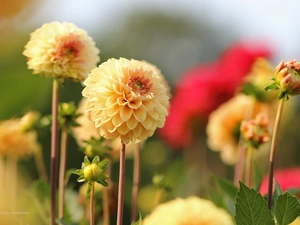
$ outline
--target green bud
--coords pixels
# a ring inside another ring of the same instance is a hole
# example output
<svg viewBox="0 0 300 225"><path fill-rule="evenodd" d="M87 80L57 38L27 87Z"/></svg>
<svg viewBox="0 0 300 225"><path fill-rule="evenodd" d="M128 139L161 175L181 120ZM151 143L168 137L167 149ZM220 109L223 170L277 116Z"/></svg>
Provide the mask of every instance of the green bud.
<svg viewBox="0 0 300 225"><path fill-rule="evenodd" d="M89 165L83 169L83 177L88 181L96 181L102 177L102 170L97 164L91 163L93 164Z"/></svg>

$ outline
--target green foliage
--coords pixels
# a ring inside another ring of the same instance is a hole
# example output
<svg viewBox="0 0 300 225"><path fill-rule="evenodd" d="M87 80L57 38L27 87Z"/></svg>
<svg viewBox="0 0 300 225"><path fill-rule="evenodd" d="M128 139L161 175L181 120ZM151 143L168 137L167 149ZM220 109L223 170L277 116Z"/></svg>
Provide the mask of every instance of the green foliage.
<svg viewBox="0 0 300 225"><path fill-rule="evenodd" d="M133 225L142 225L143 219L143 217L141 213L139 213L139 220L135 222L134 221L130 224Z"/></svg>
<svg viewBox="0 0 300 225"><path fill-rule="evenodd" d="M253 189L248 188L248 187L241 182L239 182L240 184L240 189L238 192L236 199L236 212L235 216L236 224L239 225L274 225L274 222L272 214L268 207L266 200L259 193Z"/></svg>
<svg viewBox="0 0 300 225"><path fill-rule="evenodd" d="M287 192L284 194L279 196L276 201L275 208L275 216L278 223L278 225L287 225L291 223L297 218L298 214L300 207L299 209L298 199L294 196L288 192Z"/></svg>
<svg viewBox="0 0 300 225"><path fill-rule="evenodd" d="M232 182L226 179L221 178L214 175L213 176L215 181L220 189L229 197L234 200L235 200L238 189Z"/></svg>
<svg viewBox="0 0 300 225"><path fill-rule="evenodd" d="M161 189L167 192L173 191L171 190L173 189L172 185L169 180L166 179L164 175L155 175L152 180L153 184L159 189Z"/></svg>

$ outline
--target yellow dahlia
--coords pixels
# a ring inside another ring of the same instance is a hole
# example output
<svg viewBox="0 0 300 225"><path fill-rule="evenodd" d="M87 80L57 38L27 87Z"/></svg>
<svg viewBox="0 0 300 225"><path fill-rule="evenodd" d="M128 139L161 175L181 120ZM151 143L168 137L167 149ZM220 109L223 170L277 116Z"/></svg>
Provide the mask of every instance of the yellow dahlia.
<svg viewBox="0 0 300 225"><path fill-rule="evenodd" d="M250 119L256 116L260 112L264 112L268 115L269 106L265 104L256 102L254 98L241 94L234 97L230 100L222 105L210 114L206 130L208 138L207 143L211 150L220 152L223 162L231 165L236 163L238 159L238 145L240 133L240 126L242 121L246 119Z"/></svg>
<svg viewBox="0 0 300 225"><path fill-rule="evenodd" d="M223 209L217 207L214 203L209 200L199 198L195 196L191 196L185 199L178 198L169 202L161 204L155 208L153 212L143 220L143 225L155 225L159 224L168 225L185 225L189 224L198 225L233 225L234 223L232 218L230 214Z"/></svg>
<svg viewBox="0 0 300 225"><path fill-rule="evenodd" d="M152 136L157 127L162 128L168 113L169 99L166 87L163 83L160 75L143 61L131 60L120 58L119 60L115 59L110 59L91 72L84 83L86 86L82 92L83 96L88 98L85 110L85 113L90 120L94 121L96 127L100 129L100 135L110 139L114 139L120 137L124 144L133 143L143 140L150 136Z"/></svg>
<svg viewBox="0 0 300 225"><path fill-rule="evenodd" d="M35 130L24 131L24 124L22 119L16 118L17 119L6 120L0 122L0 155L13 157L14 158L20 158L34 153L40 150L40 146L37 141L37 134ZM24 116L27 117L27 115Z"/></svg>
<svg viewBox="0 0 300 225"><path fill-rule="evenodd" d="M84 81L88 74L96 65L100 59L98 55L100 51L95 47L95 43L85 30L79 28L72 23L62 22L64 23L56 22L52 22L43 25L31 34L30 40L25 47L23 54L27 57L28 61L27 62L29 69L32 69L34 74L39 74L47 77L62 78L69 78L78 81Z"/></svg>

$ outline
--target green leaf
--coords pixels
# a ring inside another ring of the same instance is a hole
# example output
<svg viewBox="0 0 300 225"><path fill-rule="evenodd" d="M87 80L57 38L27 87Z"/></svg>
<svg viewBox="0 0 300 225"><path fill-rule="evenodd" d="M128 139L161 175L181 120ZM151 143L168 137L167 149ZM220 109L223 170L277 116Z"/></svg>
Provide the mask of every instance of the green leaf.
<svg viewBox="0 0 300 225"><path fill-rule="evenodd" d="M273 83L270 85L269 85L266 87L265 88L266 91L277 90L281 87L276 83L275 82Z"/></svg>
<svg viewBox="0 0 300 225"><path fill-rule="evenodd" d="M100 160L99 156L95 156L93 160L92 159L92 163L98 164L100 161Z"/></svg>
<svg viewBox="0 0 300 225"><path fill-rule="evenodd" d="M279 196L277 200L276 199L275 210L275 216L279 225L287 225L293 222L298 216L299 208L298 199L294 196L288 192L287 192L284 194Z"/></svg>
<svg viewBox="0 0 300 225"><path fill-rule="evenodd" d="M141 213L139 213L139 220L135 222L134 221L130 224L133 225L142 225L142 223L143 217Z"/></svg>
<svg viewBox="0 0 300 225"><path fill-rule="evenodd" d="M238 192L236 199L236 212L235 216L236 224L239 225L274 225L274 221L271 212L268 208L267 202L266 201L258 192L253 189L249 188L240 181L239 183L240 185L240 189Z"/></svg>
<svg viewBox="0 0 300 225"><path fill-rule="evenodd" d="M215 181L220 189L232 199L235 200L236 194L238 190L238 188L230 181L226 179L221 178L215 175L212 176L214 177Z"/></svg>
<svg viewBox="0 0 300 225"><path fill-rule="evenodd" d="M84 158L84 162L85 166L87 166L91 164L91 163L86 155Z"/></svg>

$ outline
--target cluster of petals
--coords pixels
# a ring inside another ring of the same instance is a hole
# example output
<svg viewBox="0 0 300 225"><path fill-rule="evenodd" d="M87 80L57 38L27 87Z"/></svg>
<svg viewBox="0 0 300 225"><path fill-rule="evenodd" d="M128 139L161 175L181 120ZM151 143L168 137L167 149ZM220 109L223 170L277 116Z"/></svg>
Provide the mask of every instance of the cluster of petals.
<svg viewBox="0 0 300 225"><path fill-rule="evenodd" d="M153 69L155 66L144 61L140 61L132 59L130 60L123 58L119 59L110 59L91 71L84 83L86 86L82 92L83 96L87 98L87 102L85 108L85 113L89 119L93 121L95 125L100 131L100 135L108 139L120 138L124 144L135 143L152 136L156 129L164 126L165 120L168 113L169 101L168 91L162 79L158 69Z"/></svg>
<svg viewBox="0 0 300 225"><path fill-rule="evenodd" d="M68 78L77 81L84 81L88 74L96 65L100 59L98 55L100 51L95 47L95 43L92 38L88 36L87 32L71 23L65 22L62 23L58 22L52 22L43 25L32 33L23 53L27 58L28 68L33 70L33 73L43 75L47 77L62 78Z"/></svg>
<svg viewBox="0 0 300 225"><path fill-rule="evenodd" d="M32 154L38 151L40 151L41 147L37 141L37 135L36 131L32 130L24 131L23 121L19 118L7 120L0 122L0 156L7 156L18 159Z"/></svg>
<svg viewBox="0 0 300 225"><path fill-rule="evenodd" d="M256 102L254 98L241 94L234 97L221 105L214 111L210 114L208 122L206 129L207 133L207 143L209 148L214 151L220 152L221 158L224 163L231 165L236 163L238 159L238 147L240 135L240 126L243 120L247 119L252 114L251 118L255 117L259 113L263 112L268 113L270 108L265 104Z"/></svg>
<svg viewBox="0 0 300 225"><path fill-rule="evenodd" d="M184 225L188 224L199 225L233 225L234 223L232 218L230 214L223 209L216 206L212 201L204 199L195 196L191 196L185 199L180 198L158 205L150 215L146 217L143 221L143 225L155 225L159 224L170 225Z"/></svg>
<svg viewBox="0 0 300 225"><path fill-rule="evenodd" d="M229 100L236 92L238 88L242 83L244 78L250 71L253 63L259 57L270 57L270 50L257 44L236 43L225 50L219 59L210 63L197 66L186 71L180 78L175 86L174 93L171 103L169 115L167 118L164 128L160 130L161 137L173 148L182 148L187 147L191 144L192 134L193 130L191 124L197 126L196 122L201 122L198 124L206 124L209 114L221 104Z"/></svg>

